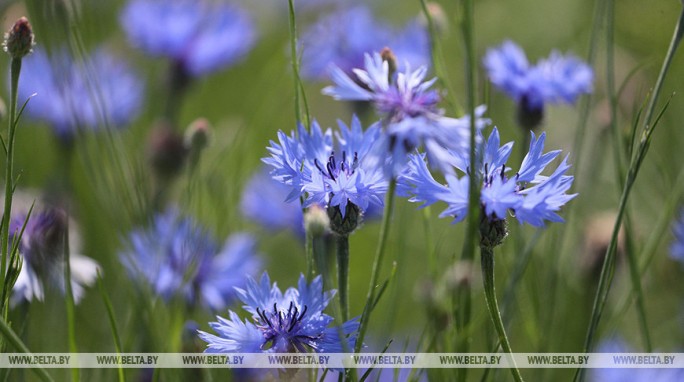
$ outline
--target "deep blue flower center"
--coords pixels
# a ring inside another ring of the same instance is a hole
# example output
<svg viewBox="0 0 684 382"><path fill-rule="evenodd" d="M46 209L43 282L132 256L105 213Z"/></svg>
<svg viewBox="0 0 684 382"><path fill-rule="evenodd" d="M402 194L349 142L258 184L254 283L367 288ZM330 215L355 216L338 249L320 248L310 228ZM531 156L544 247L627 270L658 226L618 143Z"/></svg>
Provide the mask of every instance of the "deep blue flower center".
<svg viewBox="0 0 684 382"><path fill-rule="evenodd" d="M291 301L287 310L279 310L275 302L272 311L256 308L259 317L259 321L257 327L262 330L265 341L261 348L265 350L269 349L279 343L281 339L285 339L289 345L301 350L301 343L307 340L314 340L310 336L302 335L299 331L302 322L307 312L308 308L306 304L301 312ZM281 351L284 349L276 349L276 351Z"/></svg>
<svg viewBox="0 0 684 382"><path fill-rule="evenodd" d="M334 152L332 151L324 168L317 159L314 160L314 164L324 177L326 177L334 181L339 177L340 173L344 172L348 177L353 174L358 166L358 154L356 151L350 164L346 151L342 151L342 160L338 162L335 158Z"/></svg>

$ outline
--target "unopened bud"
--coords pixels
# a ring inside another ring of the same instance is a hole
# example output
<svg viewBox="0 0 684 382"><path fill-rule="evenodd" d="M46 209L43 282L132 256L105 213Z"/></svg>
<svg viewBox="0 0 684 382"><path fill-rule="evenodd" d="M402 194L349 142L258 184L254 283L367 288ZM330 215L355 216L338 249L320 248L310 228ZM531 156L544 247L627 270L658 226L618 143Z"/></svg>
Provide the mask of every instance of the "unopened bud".
<svg viewBox="0 0 684 382"><path fill-rule="evenodd" d="M341 209L337 206L331 206L327 208L328 217L330 218L330 227L333 232L341 236L347 236L353 232L359 225L362 219L362 214L358 206L350 202L346 205L344 217L342 216Z"/></svg>
<svg viewBox="0 0 684 382"><path fill-rule="evenodd" d="M35 44L34 40L34 36L31 25L26 17L19 18L5 35L3 45L5 51L13 58L20 59L29 54L32 50L33 45Z"/></svg>
<svg viewBox="0 0 684 382"><path fill-rule="evenodd" d="M381 54L382 60L388 63L389 70L389 74L388 74L390 82L392 82L392 79L398 68L397 63L397 58L389 47L382 48Z"/></svg>
<svg viewBox="0 0 684 382"><path fill-rule="evenodd" d="M149 159L152 168L157 175L163 178L169 178L178 174L184 165L187 152L183 137L169 126L163 123L155 127L150 134L149 141Z"/></svg>
<svg viewBox="0 0 684 382"><path fill-rule="evenodd" d="M497 218L491 219L485 215L483 210L483 215L480 224L480 245L490 249L500 245L508 234L508 224L506 219L499 219Z"/></svg>
<svg viewBox="0 0 684 382"><path fill-rule="evenodd" d="M330 226L330 220L327 213L324 209L317 205L313 205L308 208L304 215L304 223L306 231L310 233L314 237L323 235L329 230Z"/></svg>
<svg viewBox="0 0 684 382"><path fill-rule="evenodd" d="M441 5L435 2L428 2L427 5L427 9L433 24L437 32L441 34L446 34L448 31L448 18ZM425 15L421 13L420 21L425 25L427 25L427 21Z"/></svg>
<svg viewBox="0 0 684 382"><path fill-rule="evenodd" d="M544 116L544 109L543 104L532 102L528 96L524 95L518 103L517 118L519 126L525 129L534 130L540 126Z"/></svg>
<svg viewBox="0 0 684 382"><path fill-rule="evenodd" d="M207 119L203 118L198 118L189 125L185 134L185 144L188 149L200 151L209 145L211 133L211 126Z"/></svg>

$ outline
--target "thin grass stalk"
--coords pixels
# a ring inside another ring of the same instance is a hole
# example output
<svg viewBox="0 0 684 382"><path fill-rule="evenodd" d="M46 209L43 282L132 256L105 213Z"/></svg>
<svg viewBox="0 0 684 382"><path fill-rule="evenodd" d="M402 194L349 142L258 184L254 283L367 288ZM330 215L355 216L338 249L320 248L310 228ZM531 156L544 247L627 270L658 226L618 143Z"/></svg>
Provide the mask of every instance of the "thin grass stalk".
<svg viewBox="0 0 684 382"><path fill-rule="evenodd" d="M102 276L98 270L97 280L98 288L100 292L103 302L106 308L111 331L112 331L112 337L114 341L114 345L118 356L121 354L123 348L117 326L115 318L114 311L113 307L105 289L102 280ZM120 364L118 370L118 382L125 382L125 377L123 369Z"/></svg>
<svg viewBox="0 0 684 382"><path fill-rule="evenodd" d="M297 52L297 36L296 17L294 5L294 0L288 0L290 35L290 50L295 93L294 95L296 123L302 123L308 127L310 117L308 105L300 75L299 62L299 56ZM302 114L302 103L304 107L304 114Z"/></svg>
<svg viewBox="0 0 684 382"><path fill-rule="evenodd" d="M384 256L387 239L389 232L397 182L396 178L392 178L389 183L388 190L385 199L385 203L379 238L373 263L371 274L371 278L368 293L367 291L366 301L360 322L359 333L354 351L360 352L368 325L371 313L374 308L375 302L375 290L378 282L380 271Z"/></svg>
<svg viewBox="0 0 684 382"><path fill-rule="evenodd" d="M0 332L2 332L3 336L8 342L16 350L22 353L31 354L31 352L21 340L17 334L11 329L9 325L5 319L0 318ZM31 369L42 381L54 381L52 378L42 366L38 365L34 365Z"/></svg>
<svg viewBox="0 0 684 382"><path fill-rule="evenodd" d="M649 147L652 134L669 102L653 120L655 106L665 78L672 60L684 33L682 26L684 22L684 8L676 25L672 39L645 113L640 141L632 156L627 176L620 201L618 212L612 234L610 244L607 250L601 273L600 279L591 314L590 323L584 345L584 351L587 352L592 348L595 334L607 300L613 277L618 236L627 205L627 200ZM574 380L583 380L583 369L577 369Z"/></svg>

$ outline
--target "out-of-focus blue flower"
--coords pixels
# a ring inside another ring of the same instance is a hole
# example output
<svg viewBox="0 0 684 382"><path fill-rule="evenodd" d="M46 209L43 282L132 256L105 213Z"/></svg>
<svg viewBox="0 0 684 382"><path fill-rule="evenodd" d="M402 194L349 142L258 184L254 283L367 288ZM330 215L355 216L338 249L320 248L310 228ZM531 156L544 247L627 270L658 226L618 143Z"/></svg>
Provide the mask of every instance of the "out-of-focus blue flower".
<svg viewBox="0 0 684 382"><path fill-rule="evenodd" d="M589 374L589 380L597 382L621 382L625 381L638 382L675 382L684 380L684 369L662 368L658 369L628 368L626 364L626 368L592 368ZM602 342L597 349L597 353L625 353L619 356L628 356L634 351L621 339L610 339Z"/></svg>
<svg viewBox="0 0 684 382"><path fill-rule="evenodd" d="M300 238L304 238L304 223L302 209L299 204L284 202L291 191L291 187L272 178L268 171L264 168L251 177L246 186L243 192L241 202L241 211L244 216L260 224L268 230L290 230L297 234Z"/></svg>
<svg viewBox="0 0 684 382"><path fill-rule="evenodd" d="M684 207L680 211L678 219L676 219L673 225L672 229L674 237L674 240L670 247L670 254L672 258L681 262L684 262Z"/></svg>
<svg viewBox="0 0 684 382"><path fill-rule="evenodd" d="M537 139L533 132L529 151L524 159L519 171L514 175L507 174L511 169L505 166L512 149L512 142L501 146L498 131L495 127L486 143L477 149L482 150L482 162L478 169L478 179L482 179L481 203L485 214L490 221L506 220L508 210L512 211L519 222L539 227L544 225L544 221L560 222L564 221L557 213L563 205L577 195L567 193L573 181L573 176L564 175L569 168L566 157L549 177L540 174L560 153L560 149L542 154L545 138L544 132ZM399 178L401 193L413 195L409 200L422 203L427 206L439 201L447 202L448 207L439 217L454 216L454 223L463 220L467 213L470 176L468 157L454 156L451 162L455 168L466 175L459 178L456 172L446 174L447 186L437 182L429 171L422 155L413 155L407 170Z"/></svg>
<svg viewBox="0 0 684 382"><path fill-rule="evenodd" d="M120 254L121 261L133 277L148 285L157 294L167 301L175 296L182 296L190 305L199 303L214 310L221 310L235 298L234 288L244 284L248 275L254 274L259 264L255 251L256 241L247 233L234 234L228 238L223 247L219 247L212 238L190 219L181 217L177 211L172 210L156 216L150 227L133 230L129 236L130 248Z"/></svg>
<svg viewBox="0 0 684 382"><path fill-rule="evenodd" d="M334 319L323 312L333 296L335 291L324 292L321 276L316 277L309 285L303 275L300 276L297 288L289 288L283 294L275 283L271 284L268 274L264 272L259 282L250 278L245 289L235 288L244 304L244 309L251 314L252 320L242 321L236 313L229 310L229 320L217 315L217 321L209 324L218 336L198 330L199 337L207 343L206 353L220 353L229 352L248 353L271 352L277 353L300 352L340 353L347 349L354 349L359 324L356 318L346 322L339 327L330 326Z"/></svg>
<svg viewBox="0 0 684 382"><path fill-rule="evenodd" d="M58 51L50 58L42 49L36 49L34 53L24 58L20 80L18 97L22 100L29 98L32 94L36 94L29 102L26 109L27 114L32 118L49 123L60 138L68 141L81 129L97 130L106 126L124 127L135 117L141 108L143 99L143 85L140 78L133 73L125 62L118 59L103 49L99 49L90 57L81 62L73 61L64 50Z"/></svg>
<svg viewBox="0 0 684 382"><path fill-rule="evenodd" d="M316 121L312 123L310 132L300 125L297 134L293 133L289 136L281 131L278 133L279 143L271 141L271 145L268 149L271 156L263 159L264 163L272 167L271 175L277 180L289 186L291 190L286 200L291 201L297 200L300 196L306 196L304 207L316 204L328 207L338 207L344 219L348 203L352 203L364 212L372 205L381 207L388 185L384 172L384 159L379 156L379 146L382 142L380 138L381 131L378 123L372 125L364 132L359 120L354 116L350 127L338 120L337 148L333 144L333 134L331 129L322 130Z"/></svg>
<svg viewBox="0 0 684 382"><path fill-rule="evenodd" d="M387 127L388 148L392 158L392 173L396 175L406 162L406 155L422 144L427 152L428 158L432 166L446 170L449 158L449 151L465 154L468 150L470 139L470 117L466 116L460 119L445 117L442 110L437 107L440 97L436 90L430 89L436 79L424 81L427 71L425 66L413 71L409 68L402 72L391 73L389 63L378 53L365 55L365 69L353 69L357 80L353 79L340 68L332 68L332 79L335 85L324 88L323 93L338 100L359 101L370 101L383 116ZM489 124L489 120L481 118L486 109L482 106L476 109L476 127L478 131Z"/></svg>
<svg viewBox="0 0 684 382"><path fill-rule="evenodd" d="M482 61L492 83L519 104L525 112L542 114L544 103L574 103L579 95L591 92L593 87L593 70L586 64L574 56L564 56L554 50L549 58L541 60L534 66L530 65L524 52L519 46L510 41L505 41L501 46L489 50Z"/></svg>
<svg viewBox="0 0 684 382"><path fill-rule="evenodd" d="M303 54L302 61L302 75L307 79L324 80L328 78L333 67L337 67L348 75L353 76L353 69L362 67L364 60L364 54L379 51L385 47L391 48L400 59L399 68L403 69L405 64L415 67L430 65L430 57L429 36L425 27L416 20L412 20L401 30L396 30L376 19L368 7L360 5L327 15L306 30L302 37Z"/></svg>
<svg viewBox="0 0 684 382"><path fill-rule="evenodd" d="M162 1L158 0L132 0L123 10L120 21L132 45L151 55L168 57L175 61L186 74L193 76L203 75L231 65L243 57L252 47L256 39L255 27L247 12L232 4L214 3L205 1L179 0Z"/></svg>
<svg viewBox="0 0 684 382"><path fill-rule="evenodd" d="M29 301L35 299L43 301L46 288L56 287L65 292L64 272L65 260L64 252L68 221L66 214L62 209L50 208L42 212L33 212L26 223L27 214L21 213L14 215L10 222L10 236L19 235L26 222L18 249L19 253L23 258L23 265L12 292L12 303L15 304L24 300ZM86 287L93 284L97 276L98 264L93 260L80 254L70 253L69 260L71 275L71 284L74 300L77 304L83 296Z"/></svg>

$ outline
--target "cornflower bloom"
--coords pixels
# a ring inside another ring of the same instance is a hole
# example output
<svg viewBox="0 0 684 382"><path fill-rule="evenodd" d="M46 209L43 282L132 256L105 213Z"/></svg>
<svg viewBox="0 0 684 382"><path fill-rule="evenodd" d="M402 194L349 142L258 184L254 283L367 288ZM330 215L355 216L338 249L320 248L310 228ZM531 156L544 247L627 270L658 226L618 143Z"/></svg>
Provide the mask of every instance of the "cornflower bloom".
<svg viewBox="0 0 684 382"><path fill-rule="evenodd" d="M81 62L74 62L64 50L58 51L50 58L42 49L35 49L34 53L24 58L18 96L21 99L28 99L32 94L36 94L27 105L26 110L29 117L46 122L52 126L55 133L62 141L69 142L81 130L96 130L108 126L120 128L126 126L137 114L142 106L143 88L140 78L132 72L126 63L116 58L104 49L99 49L90 57Z"/></svg>
<svg viewBox="0 0 684 382"><path fill-rule="evenodd" d="M675 220L672 229L674 236L674 240L670 247L670 256L677 261L684 262L684 207L680 211L679 218Z"/></svg>
<svg viewBox="0 0 684 382"><path fill-rule="evenodd" d="M429 38L426 28L416 20L412 20L402 29L396 30L376 19L369 8L365 6L360 5L332 13L322 18L304 32L301 40L302 46L302 73L303 77L314 80L327 80L334 65L350 76L354 76L353 69L361 67L364 61L364 54L388 47L398 54L414 67L430 64L430 57ZM399 67L403 69L403 61Z"/></svg>
<svg viewBox="0 0 684 382"><path fill-rule="evenodd" d="M386 147L391 153L391 173L397 175L406 162L407 154L422 144L425 148L431 165L447 171L451 151L463 154L468 151L470 139L470 116L457 119L445 117L442 110L437 106L441 99L439 93L431 88L437 78L426 81L427 67L423 66L413 72L407 64L407 70L398 72L391 69L396 67L392 52L385 49L382 54L365 55L365 69L354 69L357 80L353 79L341 69L336 67L332 69L332 79L335 85L324 88L323 93L339 100L372 102L379 113L383 115L388 137ZM485 111L485 107L481 106L475 109L476 119L476 127L478 131L489 124L489 120L481 118Z"/></svg>
<svg viewBox="0 0 684 382"><path fill-rule="evenodd" d="M18 252L23 259L22 267L12 291L12 304L35 299L41 302L44 298L46 288L58 287L65 294L64 269L67 232L68 218L63 210L55 208L49 208L39 212L34 211L28 219L26 213L19 213L12 217L10 224L10 235L16 236L20 234L22 229L26 223L18 248ZM74 301L78 304L85 292L85 287L93 284L97 276L98 263L88 257L74 253L70 253L69 258L71 277L71 285ZM76 242L72 242L69 247L75 246ZM69 237L74 238L73 232Z"/></svg>
<svg viewBox="0 0 684 382"><path fill-rule="evenodd" d="M437 182L429 171L422 155L413 155L408 168L399 179L400 191L412 196L409 201L423 203L423 207L442 201L447 203L448 207L441 213L439 217L452 216L455 223L464 219L468 210L469 183L473 177L482 184L480 201L483 211L483 216L501 236L497 239L502 241L506 233L505 221L510 211L521 224L525 223L538 227L544 226L544 221L560 222L564 220L556 213L563 205L576 196L576 194L567 194L574 177L564 174L570 167L567 163L567 156L549 177L540 174L560 153L560 149L542 154L546 135L542 133L538 138L531 132L532 137L528 152L524 159L518 172L513 175L508 174L511 169L506 166L513 145L512 141L500 147L499 132L495 127L482 149L482 162L474 173L468 169L469 161L466 157L454 156L452 165L465 175L459 178L456 172L445 174L447 186ZM494 245L501 243L494 240Z"/></svg>
<svg viewBox="0 0 684 382"><path fill-rule="evenodd" d="M335 290L324 292L322 278L318 276L308 284L304 276L300 275L297 288L288 288L283 294L274 282L271 286L269 275L265 271L259 281L249 278L245 289L236 288L237 293L244 304L243 308L251 314L252 321L247 320L243 321L235 312L229 310L229 319L217 316L218 321L209 323L218 336L198 330L200 338L207 343L206 353L222 353L226 352L249 353L269 352L274 353L303 352L337 353L354 348L358 327L357 318L350 320L337 327L330 326L334 319L323 312L335 294Z"/></svg>
<svg viewBox="0 0 684 382"><path fill-rule="evenodd" d="M213 310L221 310L235 298L233 287L243 286L247 276L255 272L259 264L255 251L255 240L246 233L235 234L228 238L223 247L219 247L212 238L189 218L183 218L177 211L171 210L163 214L157 214L150 227L134 229L129 236L130 248L120 254L121 260L131 276L150 287L152 291L167 301L176 296L182 296L191 307L198 302Z"/></svg>
<svg viewBox="0 0 684 382"><path fill-rule="evenodd" d="M545 103L574 103L579 95L592 92L593 69L579 59L571 55L565 56L556 51L552 52L549 58L541 60L534 66L530 65L524 52L519 46L510 41L506 41L499 47L488 50L484 58L483 63L492 83L516 102L518 106L518 121L521 126L528 128L535 128L541 122Z"/></svg>
<svg viewBox="0 0 684 382"><path fill-rule="evenodd" d="M230 66L242 58L252 47L256 39L255 27L247 12L232 4L221 4L204 1L182 0L161 1L157 0L132 0L124 9L120 18L120 22L132 45L153 56L161 56L170 58L184 75L196 77Z"/></svg>
<svg viewBox="0 0 684 382"><path fill-rule="evenodd" d="M300 238L304 238L304 219L301 206L295 203L287 203L285 200L291 191L291 187L276 180L271 177L267 169L263 168L258 171L249 180L243 192L240 204L241 211L244 216L253 221L258 223L265 228L272 231L285 230L289 230L295 233Z"/></svg>
<svg viewBox="0 0 684 382"><path fill-rule="evenodd" d="M272 168L271 176L291 188L286 200L290 202L304 197L304 208L314 204L327 207L331 220L333 230L338 228L344 230L344 234L349 234L357 226L360 216L372 205L382 207L384 195L388 186L384 171L384 158L379 157L380 137L381 132L379 124L373 124L364 132L359 120L354 116L350 127L338 120L337 148L333 143L333 134L331 129L322 130L316 121L312 123L310 132L299 124L297 134L286 135L282 130L278 134L279 143L272 142L268 150L272 156L261 159Z"/></svg>

